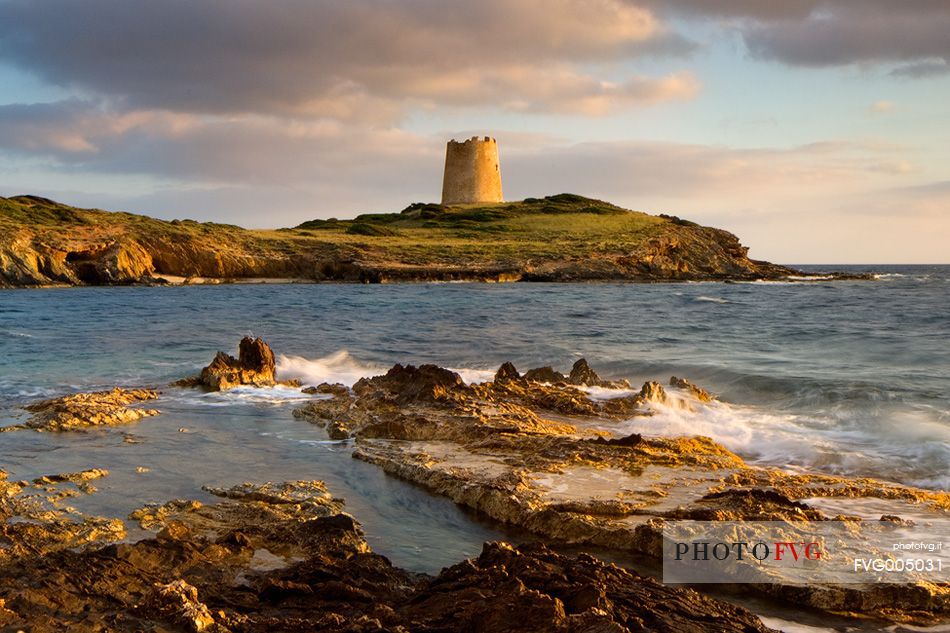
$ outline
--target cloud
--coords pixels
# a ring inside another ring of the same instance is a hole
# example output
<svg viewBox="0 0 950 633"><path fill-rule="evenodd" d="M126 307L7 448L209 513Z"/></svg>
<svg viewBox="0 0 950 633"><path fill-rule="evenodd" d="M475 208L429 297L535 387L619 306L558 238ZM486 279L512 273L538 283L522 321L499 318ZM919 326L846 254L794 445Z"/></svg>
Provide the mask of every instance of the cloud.
<svg viewBox="0 0 950 633"><path fill-rule="evenodd" d="M146 131L150 135L173 136L181 133L198 122L195 117L164 112L137 111L116 112L98 102L74 99L60 102L33 104L14 104L0 106L0 148L27 154L53 155L67 162L88 160L90 155L98 154L103 139L129 136L134 133Z"/></svg>
<svg viewBox="0 0 950 633"><path fill-rule="evenodd" d="M950 217L947 213L950 189L947 182L919 184L922 176L914 167L914 148L879 143L831 140L784 148L748 148L664 142L616 142L565 144L542 149L533 147L502 154L506 193L514 198L569 191L604 199L649 213L668 213L735 232L751 250L752 256L786 263L871 262L945 262L945 246L950 237Z"/></svg>
<svg viewBox="0 0 950 633"><path fill-rule="evenodd" d="M914 148L878 143L833 140L783 148L723 146L666 142L626 141L572 143L552 136L498 131L505 193L511 199L571 191L654 213L664 212L735 231L758 257L781 261L936 261L942 258L948 235L948 183L927 183L914 168ZM446 137L471 137L468 130L448 131L430 136L389 129L356 128L336 121L299 121L291 125L277 117L252 115L224 119L143 112L126 115L121 125L113 125L108 111L88 103L85 109L72 102L50 107L45 120L23 119L39 137L56 139L55 130L82 120L90 150L50 141L43 151L16 149L49 160L48 177L28 191L77 204L143 212L167 218L181 217L228 222L254 227L290 226L315 217L350 217L359 212L397 210L412 202L438 200ZM0 176L0 196L24 193L23 183L5 183ZM23 142L0 133L0 150ZM147 186L125 184L142 173L151 179ZM79 190L65 190L66 182L75 183Z"/></svg>
<svg viewBox="0 0 950 633"><path fill-rule="evenodd" d="M176 0L131 4L123 0L43 0L6 0L0 3L0 58L53 83L117 102L129 109L206 113L270 114L364 120L376 124L393 123L407 105L496 106L520 110L599 114L615 108L693 96L697 81L685 74L656 78L634 76L613 83L591 73L592 66L622 62L644 55L685 51L690 44L666 28L651 11L616 0L483 0L477 3L411 0L401 2L316 0L283 0L278 4L256 0Z"/></svg>
<svg viewBox="0 0 950 633"><path fill-rule="evenodd" d="M686 201L693 208L756 203L764 210L783 207L779 201L859 192L878 187L883 175L898 178L911 171L906 148L874 143L830 141L785 148L743 148L683 143L626 141L564 145L515 153L506 160L506 172L513 183L505 189L514 195L525 196L549 193L552 184L568 190L655 209L674 208Z"/></svg>
<svg viewBox="0 0 950 633"><path fill-rule="evenodd" d="M50 159L69 169L101 173L149 175L202 185L246 185L298 187L320 182L351 183L355 192L367 189L420 191L424 182L437 187L446 136L470 135L467 130L427 136L393 128L372 128L325 120L293 120L267 115L240 115L215 117L154 111L114 111L102 103L71 100L52 104L0 107L0 150ZM899 176L913 172L911 150L897 145L834 140L786 148L740 148L669 142L623 141L572 144L549 136L499 133L509 195L530 196L548 193L550 185L607 197L660 196L666 199L725 196L739 190L768 198L804 191L821 191L852 186L867 187L885 175ZM577 107L600 107L586 101Z"/></svg>
<svg viewBox="0 0 950 633"><path fill-rule="evenodd" d="M950 71L950 4L944 0L774 0L488 0L470 3L440 0L166 0L142 4L119 0L0 0L0 63L65 90L46 93L75 96L56 103L0 105L0 173L9 194L30 190L98 206L260 225L290 225L313 217L398 209L408 202L438 199L445 139L487 132L450 130L428 135L413 130L526 120L537 113L605 118L632 108L696 98L703 78L690 73L682 56L696 48L686 34L716 37L738 33L752 58L805 67L880 65L895 78L937 77ZM939 170L925 149L836 140L780 148L635 141L575 143L548 135L499 132L506 194L513 198L573 191L656 212L663 211L736 230L767 258L822 241L826 253L847 240L848 223L871 211L917 218L900 227L926 231L917 221L925 215L945 228L945 190L898 191L903 187L924 186L930 170ZM613 128L622 140L627 118L606 123L575 122L553 130L575 138ZM786 126L781 112L748 112L742 107L734 114L744 127L734 136L750 139L749 124ZM882 100L869 108L878 115L895 107ZM663 70L650 74L648 64L659 56ZM783 252L786 235L800 239ZM19 172L6 165L30 165Z"/></svg>
<svg viewBox="0 0 950 633"><path fill-rule="evenodd" d="M925 78L941 76L950 73L950 62L946 59L923 61L901 66L891 71L892 76L908 78Z"/></svg>
<svg viewBox="0 0 950 633"><path fill-rule="evenodd" d="M580 114L590 116L603 116L634 105L654 104L665 101L691 99L700 91L700 82L689 72L676 73L660 78L634 77L620 83L600 80L573 72L566 68L538 70L526 68L516 68L493 73L477 82L487 88L479 97L483 105L500 104L504 109L522 112L539 112L550 111L569 114Z"/></svg>
<svg viewBox="0 0 950 633"><path fill-rule="evenodd" d="M742 18L751 17L764 20L785 19L799 19L807 17L810 13L823 3L823 0L774 0L766 2L759 0L639 0L639 5L648 7L659 13L691 16L695 15L734 18Z"/></svg>
<svg viewBox="0 0 950 633"><path fill-rule="evenodd" d="M143 174L202 184L219 183L295 186L313 180L346 178L356 186L364 176L374 178L378 186L394 183L385 174L405 174L402 164L436 153L436 144L395 128L377 129L350 125L336 121L287 120L279 117L252 115L213 117L155 111L116 112L96 102L69 101L35 106L0 106L0 149L25 155L46 157L69 169L118 174Z"/></svg>
<svg viewBox="0 0 950 633"><path fill-rule="evenodd" d="M743 32L746 43L753 56L780 61L792 65L818 67L870 62L875 63L902 62L932 58L950 59L950 39L946 35L950 28L950 12L927 15L900 9L900 5L894 5L896 10L889 12L879 12L857 8L841 8L813 14L801 22L750 26Z"/></svg>
<svg viewBox="0 0 950 633"><path fill-rule="evenodd" d="M756 58L775 61L794 66L823 67L856 64L900 64L893 74L908 77L927 77L945 73L950 57L950 4L944 0L914 0L910 2L896 2L891 0L697 0L639 0L659 16L673 16L705 20L712 18L722 21L740 33L751 55Z"/></svg>

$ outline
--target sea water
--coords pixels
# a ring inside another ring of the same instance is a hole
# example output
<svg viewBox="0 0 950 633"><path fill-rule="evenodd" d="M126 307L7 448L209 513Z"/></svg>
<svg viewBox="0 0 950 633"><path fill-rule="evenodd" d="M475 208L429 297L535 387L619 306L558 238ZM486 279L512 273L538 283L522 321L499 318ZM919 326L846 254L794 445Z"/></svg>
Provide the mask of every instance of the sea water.
<svg viewBox="0 0 950 633"><path fill-rule="evenodd" d="M330 441L322 429L292 417L291 410L308 397L295 388L241 389L211 394L167 386L171 381L196 373L219 349L233 352L242 335L262 336L279 354L279 377L352 384L361 377L379 374L395 363L434 363L458 370L468 382L488 379L504 360L522 369L549 364L563 371L582 356L603 376L641 382L683 376L715 393L720 400L693 412L658 407L657 415L623 423L620 430L653 434L705 434L752 461L786 468L879 478L936 489L950 489L950 266L869 267L877 280L743 283L582 284L229 285L184 287L68 288L0 291L0 425L23 421L22 405L35 399L112 386L160 386L159 415L125 427L64 434L0 433L0 466L13 480L102 466L112 474L96 483L101 492L69 501L83 511L123 517L144 503L180 498L208 499L201 486L228 486L247 481L323 479L365 527L370 545L403 567L428 573L477 553L485 540L523 537L351 457L352 443Z"/></svg>

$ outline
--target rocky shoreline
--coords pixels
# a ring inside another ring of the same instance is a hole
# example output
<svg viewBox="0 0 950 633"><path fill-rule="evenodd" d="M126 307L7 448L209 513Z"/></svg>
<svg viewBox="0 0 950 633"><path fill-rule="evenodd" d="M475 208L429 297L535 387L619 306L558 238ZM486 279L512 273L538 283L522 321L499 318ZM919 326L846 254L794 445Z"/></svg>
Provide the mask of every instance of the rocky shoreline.
<svg viewBox="0 0 950 633"><path fill-rule="evenodd" d="M86 521L58 524L26 508L23 484L0 481L3 493L4 542L12 544L0 551L0 626L3 630L56 631L207 631L213 633L271 631L483 631L592 632L599 631L768 632L751 612L687 589L673 588L586 555L563 556L540 544L515 547L505 543L486 543L480 556L447 568L436 576L405 572L369 549L358 523L319 481L249 484L209 491L223 500L210 505L178 499L160 506L145 506L131 515L156 536L136 542L101 543L121 539L118 520L109 532ZM43 522L30 534L9 529L14 518Z"/></svg>
<svg viewBox="0 0 950 633"><path fill-rule="evenodd" d="M206 489L218 502L179 499L141 507L127 517L154 536L129 543L121 518L83 515L68 504L70 498L97 493L94 482L110 474L97 468L18 481L0 480L0 630L257 631L767 631L757 617L742 607L677 586L669 586L586 554L559 554L554 545L595 548L659 561L663 522L687 519L710 521L848 522L857 534L870 523L903 521L902 513L944 519L950 516L950 494L868 479L786 471L749 464L709 438L617 433L623 420L650 415L659 404L687 410L715 403L715 395L681 377L632 388L626 380L605 380L582 358L566 373L547 366L522 372L505 362L490 381L469 385L455 372L432 365L396 365L385 373L348 386L327 383L302 388L312 398L294 410L293 418L325 428L329 438L352 442L353 456L491 518L527 530L541 541L531 544L486 543L480 555L429 575L404 571L370 550L357 520L321 481L254 482ZM821 585L745 584L738 596L755 596L814 611L925 626L950 620L950 586L923 582L914 584ZM145 407L162 399L156 389L113 390L46 400L27 407L33 415L26 423L2 430L81 434L98 425L147 424L159 411ZM222 352L198 376L180 381L177 388L221 390L243 385L263 387L279 384L272 350L261 339L242 339L237 358ZM887 504L888 514L879 519L829 512L827 502L875 499Z"/></svg>

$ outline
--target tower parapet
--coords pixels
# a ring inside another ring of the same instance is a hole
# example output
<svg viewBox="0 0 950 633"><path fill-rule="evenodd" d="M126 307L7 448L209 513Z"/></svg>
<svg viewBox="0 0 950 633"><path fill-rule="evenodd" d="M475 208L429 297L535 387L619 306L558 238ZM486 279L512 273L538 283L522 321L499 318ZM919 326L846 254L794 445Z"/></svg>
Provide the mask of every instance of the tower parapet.
<svg viewBox="0 0 950 633"><path fill-rule="evenodd" d="M496 139L487 136L480 138L476 136L461 142L451 140L447 143L442 195L442 204L494 203L503 201L499 159Z"/></svg>

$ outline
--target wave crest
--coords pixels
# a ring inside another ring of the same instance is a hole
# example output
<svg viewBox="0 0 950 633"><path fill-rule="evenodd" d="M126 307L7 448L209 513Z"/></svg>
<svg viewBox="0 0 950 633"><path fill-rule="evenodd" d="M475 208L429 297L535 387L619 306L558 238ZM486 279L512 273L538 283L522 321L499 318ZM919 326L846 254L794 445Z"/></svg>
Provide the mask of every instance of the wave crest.
<svg viewBox="0 0 950 633"><path fill-rule="evenodd" d="M277 372L280 380L296 379L305 384L317 385L323 383L341 383L351 388L361 378L375 376L385 372L386 368L379 366L364 363L356 359L346 350L341 350L329 355L315 359L309 359L299 356L279 355L277 363Z"/></svg>

